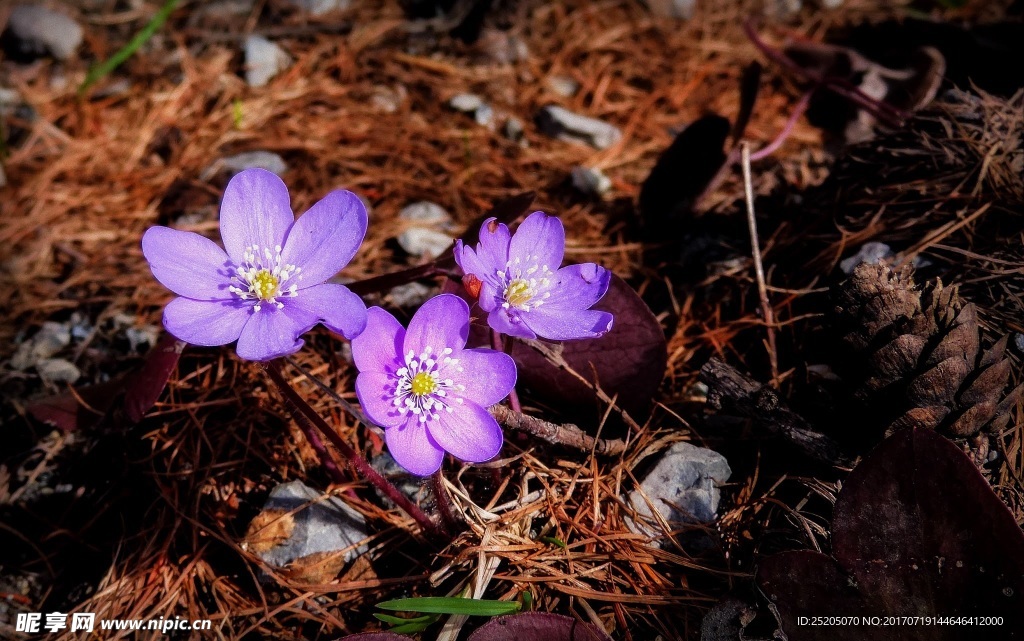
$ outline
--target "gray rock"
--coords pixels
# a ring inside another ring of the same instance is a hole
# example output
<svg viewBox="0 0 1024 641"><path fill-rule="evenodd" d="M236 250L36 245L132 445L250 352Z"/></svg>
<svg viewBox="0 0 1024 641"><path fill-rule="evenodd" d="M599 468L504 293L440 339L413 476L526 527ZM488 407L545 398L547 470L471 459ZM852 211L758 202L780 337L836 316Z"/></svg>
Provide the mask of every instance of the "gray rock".
<svg viewBox="0 0 1024 641"><path fill-rule="evenodd" d="M396 113L406 99L408 94L406 88L400 84L393 88L381 85L375 87L370 97L370 102L375 108L384 113Z"/></svg>
<svg viewBox="0 0 1024 641"><path fill-rule="evenodd" d="M21 96L17 90L8 88L0 87L0 116L9 116L13 114L17 108L23 105L23 101Z"/></svg>
<svg viewBox="0 0 1024 641"><path fill-rule="evenodd" d="M1020 353L1024 354L1024 333L1016 333L1014 336L1014 344L1016 348Z"/></svg>
<svg viewBox="0 0 1024 641"><path fill-rule="evenodd" d="M426 201L419 201L406 206L399 212L399 218L403 220L423 224L434 225L446 228L450 226L452 219L449 213L441 206L432 202Z"/></svg>
<svg viewBox="0 0 1024 641"><path fill-rule="evenodd" d="M505 121L504 132L506 137L515 142L524 142L525 131L523 122L515 117L510 117Z"/></svg>
<svg viewBox="0 0 1024 641"><path fill-rule="evenodd" d="M233 174L252 168L263 168L280 176L287 171L287 165L281 156L273 152L257 150L237 154L223 159L222 166Z"/></svg>
<svg viewBox="0 0 1024 641"><path fill-rule="evenodd" d="M40 361L48 359L69 345L71 341L71 330L67 325L50 321L46 321L32 338L21 343L11 359L10 364L13 369L23 371L37 365Z"/></svg>
<svg viewBox="0 0 1024 641"><path fill-rule="evenodd" d="M647 0L647 3L652 13L657 16L678 19L688 19L692 17L696 4L696 0Z"/></svg>
<svg viewBox="0 0 1024 641"><path fill-rule="evenodd" d="M480 96L473 94L458 94L450 99L448 104L453 109L460 112L472 115L477 123L484 126L488 126L492 124L494 116L494 112L492 108L484 102Z"/></svg>
<svg viewBox="0 0 1024 641"><path fill-rule="evenodd" d="M251 35L246 38L244 45L245 67L245 75L246 81L251 87L263 87L277 74L290 66L291 59L286 52L273 42L261 36Z"/></svg>
<svg viewBox="0 0 1024 641"><path fill-rule="evenodd" d="M863 263L876 264L885 259L892 257L894 253L890 247L884 243L871 241L862 245L856 254L845 259L840 264L840 269L848 275L852 275L856 267Z"/></svg>
<svg viewBox="0 0 1024 641"><path fill-rule="evenodd" d="M321 493L297 480L274 487L262 510L289 512L294 521L294 527L287 538L266 550L257 553L265 562L276 568L282 568L293 562L315 554L334 553L356 545L368 537L366 523L363 516L336 497L324 498ZM368 547L365 543L344 553L344 562L350 562L367 551Z"/></svg>
<svg viewBox="0 0 1024 641"><path fill-rule="evenodd" d="M610 191L612 186L612 182L600 169L577 166L572 169L571 177L574 187L586 195L600 197Z"/></svg>
<svg viewBox="0 0 1024 641"><path fill-rule="evenodd" d="M314 16L324 15L334 11L341 11L349 8L351 4L351 0L289 0L292 5Z"/></svg>
<svg viewBox="0 0 1024 641"><path fill-rule="evenodd" d="M403 493L417 504L422 506L428 495L427 487L422 478L412 475L398 464L388 452L383 453L370 459L369 464ZM378 490L374 489L378 496L390 506L394 505L390 499Z"/></svg>
<svg viewBox="0 0 1024 641"><path fill-rule="evenodd" d="M420 227L413 227L401 233L398 238L398 242L402 249L414 256L435 258L441 255L450 248L454 240L451 236L436 230Z"/></svg>
<svg viewBox="0 0 1024 641"><path fill-rule="evenodd" d="M413 308L417 307L426 301L431 295L434 289L418 282L411 282L391 289L387 296L391 303L395 306L401 308Z"/></svg>
<svg viewBox="0 0 1024 641"><path fill-rule="evenodd" d="M17 46L24 55L41 55L48 53L58 60L65 60L71 56L83 41L83 31L80 25L70 17L41 5L17 5L11 11L8 21L8 29L17 42Z"/></svg>
<svg viewBox="0 0 1024 641"><path fill-rule="evenodd" d="M73 383L81 377L81 371L72 363L64 359L48 359L39 360L35 365L36 370L40 377L45 381L52 383Z"/></svg>
<svg viewBox="0 0 1024 641"><path fill-rule="evenodd" d="M632 491L627 499L639 515L650 518L654 515L644 495L668 523L707 523L715 520L720 496L718 486L726 482L731 474L731 470L725 458L716 452L684 442L679 442L670 447L642 481L639 490ZM633 531L652 537L658 536L662 531L642 522L628 520L627 524Z"/></svg>
<svg viewBox="0 0 1024 641"><path fill-rule="evenodd" d="M541 109L537 116L538 125L544 133L562 140L586 144L598 149L605 149L617 143L622 137L621 131L612 125L603 121L577 114L555 105L550 105Z"/></svg>
<svg viewBox="0 0 1024 641"><path fill-rule="evenodd" d="M158 340L160 331L158 327L151 325L147 325L140 327L130 327L125 330L125 336L128 341L132 351L138 353L142 353L148 348L155 346Z"/></svg>
<svg viewBox="0 0 1024 641"><path fill-rule="evenodd" d="M503 65L512 64L529 58L529 50L527 45L523 40L508 32L495 29L484 29L478 40L478 45L492 62Z"/></svg>
<svg viewBox="0 0 1024 641"><path fill-rule="evenodd" d="M549 89L557 95L568 98L574 96L578 91L581 85L575 80L566 76L552 76L547 78L546 83Z"/></svg>

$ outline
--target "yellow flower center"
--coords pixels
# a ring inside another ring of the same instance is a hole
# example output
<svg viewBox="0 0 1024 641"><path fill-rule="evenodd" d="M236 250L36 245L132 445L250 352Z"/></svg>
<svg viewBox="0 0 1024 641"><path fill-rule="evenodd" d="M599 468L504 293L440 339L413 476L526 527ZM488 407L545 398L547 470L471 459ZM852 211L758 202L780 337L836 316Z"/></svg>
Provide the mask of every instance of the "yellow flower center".
<svg viewBox="0 0 1024 641"><path fill-rule="evenodd" d="M528 281L524 279L518 278L512 280L507 286L504 291L504 297L508 304L517 308L521 308L529 303L533 297L534 293L533 289Z"/></svg>
<svg viewBox="0 0 1024 641"><path fill-rule="evenodd" d="M280 283L279 279L268 269L261 269L250 279L250 290L259 300L268 301L278 296Z"/></svg>
<svg viewBox="0 0 1024 641"><path fill-rule="evenodd" d="M412 394L419 397L434 393L438 387L437 381L427 372L422 371L417 373L412 377L410 385Z"/></svg>

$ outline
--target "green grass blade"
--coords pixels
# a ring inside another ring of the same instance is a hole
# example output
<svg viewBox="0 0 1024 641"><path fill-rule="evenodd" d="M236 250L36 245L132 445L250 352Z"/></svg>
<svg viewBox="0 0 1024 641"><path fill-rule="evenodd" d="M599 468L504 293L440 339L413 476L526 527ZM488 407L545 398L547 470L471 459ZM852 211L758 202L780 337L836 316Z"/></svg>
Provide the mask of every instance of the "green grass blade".
<svg viewBox="0 0 1024 641"><path fill-rule="evenodd" d="M78 90L80 96L96 82L103 78L119 66L132 55L140 47L153 36L166 21L177 4L179 0L166 0L162 7L136 36L112 56L103 62L91 68Z"/></svg>
<svg viewBox="0 0 1024 641"><path fill-rule="evenodd" d="M436 620L438 616L432 615L425 615L420 617L410 618L406 618L378 613L374 613L373 616L383 622L393 625L401 625L415 623L432 622Z"/></svg>
<svg viewBox="0 0 1024 641"><path fill-rule="evenodd" d="M496 616L518 612L522 605L516 602L468 599L457 597L422 597L391 600L377 604L377 607L386 610L441 614L459 614L475 616Z"/></svg>

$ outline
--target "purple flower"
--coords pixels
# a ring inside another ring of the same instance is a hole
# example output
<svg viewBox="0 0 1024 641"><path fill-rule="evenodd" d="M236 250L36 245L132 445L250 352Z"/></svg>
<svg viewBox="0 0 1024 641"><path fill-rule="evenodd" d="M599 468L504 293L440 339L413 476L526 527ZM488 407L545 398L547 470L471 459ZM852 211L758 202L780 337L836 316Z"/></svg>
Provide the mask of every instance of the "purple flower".
<svg viewBox="0 0 1024 641"><path fill-rule="evenodd" d="M220 210L221 234L226 250L199 234L162 227L149 228L142 240L142 249L156 279L179 296L165 307L163 324L172 335L191 344L215 347L237 341L237 353L244 359L262 361L293 353L303 346L300 336L319 322L348 338L356 336L367 324L364 302L343 285L324 283L350 261L364 237L368 217L360 199L348 191L332 191L296 221L291 209L287 186L273 173L260 169L249 169L234 176L226 187Z"/></svg>
<svg viewBox="0 0 1024 641"><path fill-rule="evenodd" d="M486 408L503 400L514 387L516 380L515 364L509 355L489 349L465 349L469 331L469 307L460 297L443 293L428 301L415 313L406 331L392 315L378 307L369 308L366 330L352 341L352 353L357 370L356 391L363 410L371 420L385 428L385 438L391 454L400 465L414 474L426 476L440 469L445 451L466 462L483 462L497 455L503 442L502 431Z"/></svg>
<svg viewBox="0 0 1024 641"><path fill-rule="evenodd" d="M492 218L485 221L480 231L480 241L475 250L457 241L454 251L456 260L465 273L480 280L479 305L487 312L489 326L500 333L527 339L542 338L553 340L567 340L599 337L611 329L613 321L612 314L589 309L607 292L611 275L609 271L593 263L573 265L559 269L564 254L565 236L561 220L538 211L533 213L524 220L514 235L510 235L508 227Z"/></svg>

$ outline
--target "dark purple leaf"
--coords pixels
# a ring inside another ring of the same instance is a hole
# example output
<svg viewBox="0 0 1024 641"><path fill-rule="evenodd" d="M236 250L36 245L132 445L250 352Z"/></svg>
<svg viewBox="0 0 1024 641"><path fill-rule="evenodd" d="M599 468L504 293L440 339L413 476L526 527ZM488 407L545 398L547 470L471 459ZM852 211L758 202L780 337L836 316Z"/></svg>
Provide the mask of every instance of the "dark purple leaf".
<svg viewBox="0 0 1024 641"><path fill-rule="evenodd" d="M141 421L145 414L158 400L178 362L185 343L165 333L154 348L148 353L144 364L140 372L130 378L125 388L125 397L124 406L127 418L133 423Z"/></svg>
<svg viewBox="0 0 1024 641"><path fill-rule="evenodd" d="M472 633L467 641L611 641L610 637L602 630L591 624L581 622L571 617L547 613L532 612L499 617L488 622Z"/></svg>
<svg viewBox="0 0 1024 641"><path fill-rule="evenodd" d="M761 561L757 580L766 594L778 606L785 632L792 641L818 640L840 641L866 638L864 626L818 627L798 624L798 617L832 615L867 616L1002 617L1002 625L988 628L929 625L871 628L871 639L1024 639L1024 536L1011 514L967 457L950 441L930 430L906 429L889 438L853 470L837 501L833 522L833 558L813 552L788 552Z"/></svg>
<svg viewBox="0 0 1024 641"><path fill-rule="evenodd" d="M99 422L111 408L123 389L123 379L117 378L101 384L81 387L70 392L43 398L32 402L26 407L32 417L41 422L67 432L90 427Z"/></svg>
<svg viewBox="0 0 1024 641"><path fill-rule="evenodd" d="M613 329L600 339L541 343L544 348L558 353L571 368L590 382L596 382L609 397L618 396L617 404L636 418L648 411L663 377L667 359L666 341L663 330L652 312L635 291L619 277L613 275L608 293L594 308L610 312L614 315ZM519 368L519 379L539 396L555 401L561 406L595 407L595 390L555 364L547 357L526 343L514 341L511 353Z"/></svg>

